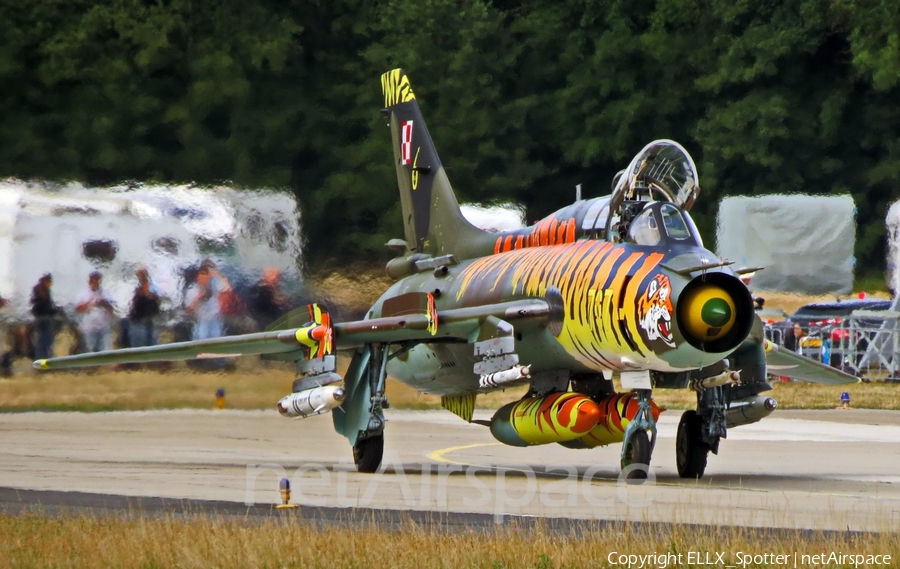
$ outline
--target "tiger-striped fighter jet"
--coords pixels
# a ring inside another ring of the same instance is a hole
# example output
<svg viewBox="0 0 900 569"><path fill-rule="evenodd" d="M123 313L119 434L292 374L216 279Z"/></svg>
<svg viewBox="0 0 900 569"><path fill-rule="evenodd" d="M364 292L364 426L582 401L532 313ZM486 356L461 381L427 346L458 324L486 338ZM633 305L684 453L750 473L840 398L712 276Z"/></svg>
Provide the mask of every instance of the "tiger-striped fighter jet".
<svg viewBox="0 0 900 569"><path fill-rule="evenodd" d="M480 230L465 220L426 126L407 74L398 68L381 76L385 117L391 129L405 235L387 244L400 254L387 264L387 274L396 281L359 321L334 322L319 304L296 309L260 333L35 361L40 369L261 353L265 359L295 362L297 373L291 393L276 405L283 415L296 418L333 410L334 427L350 441L358 470L374 473L382 461L386 376L392 377L423 392L441 395L443 407L469 422L483 424L503 444L522 446L557 443L576 450L621 443L621 464L628 478L645 478L654 446L659 409L650 397L653 389L690 389L697 393L697 407L682 414L677 435L676 466L681 477L702 477L710 450L715 453L729 429L766 418L778 404L767 395L767 363L779 366L778 374L827 383L854 382L855 378L767 343L750 294L737 270L705 248L688 213L700 190L695 164L684 148L669 139L651 142L615 177L610 196L577 201L528 228L498 234ZM521 384L529 386L526 397L499 408L489 421L472 420L477 394ZM353 350L352 360L344 377L335 373L335 349ZM624 393L615 393L613 374L619 375Z"/></svg>

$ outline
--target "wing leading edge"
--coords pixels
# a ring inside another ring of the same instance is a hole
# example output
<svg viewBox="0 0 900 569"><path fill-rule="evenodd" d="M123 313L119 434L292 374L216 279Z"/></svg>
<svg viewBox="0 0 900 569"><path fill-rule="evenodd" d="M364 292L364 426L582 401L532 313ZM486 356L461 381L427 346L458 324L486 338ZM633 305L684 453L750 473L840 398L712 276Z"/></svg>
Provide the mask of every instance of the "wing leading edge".
<svg viewBox="0 0 900 569"><path fill-rule="evenodd" d="M795 379L824 384L835 385L854 383L859 382L858 378L839 370L786 349L769 341L765 341L764 346L768 371L773 374L785 376Z"/></svg>
<svg viewBox="0 0 900 569"><path fill-rule="evenodd" d="M297 361L304 359L309 360L333 353L335 347L346 348L372 343L398 343L406 341L432 341L443 338L453 338L468 341L477 333L482 322L491 316L511 322L529 321L543 325L551 312L546 300L530 299L483 306L436 311L433 302L427 302L423 311L364 320L338 323L332 323L327 311L315 304L307 307L311 321L301 326L286 329L137 348L129 348L38 360L32 365L39 370L55 370L123 363L138 363L252 355L278 354L278 359Z"/></svg>

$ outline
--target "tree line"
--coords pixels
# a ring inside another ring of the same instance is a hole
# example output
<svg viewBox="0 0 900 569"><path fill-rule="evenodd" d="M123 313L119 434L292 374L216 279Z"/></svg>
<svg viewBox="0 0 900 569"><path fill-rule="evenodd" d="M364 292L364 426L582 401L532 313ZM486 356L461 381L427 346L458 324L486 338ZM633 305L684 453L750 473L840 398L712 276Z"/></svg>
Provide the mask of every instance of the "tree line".
<svg viewBox="0 0 900 569"><path fill-rule="evenodd" d="M858 207L857 252L859 274L879 273L884 268L885 212L900 193L900 7L892 0L492 0L89 0L3 0L0 9L0 176L78 180L98 185L127 181L232 183L240 187L289 188L299 198L311 261L389 257L384 242L402 234L389 135L380 113L380 73L398 66L407 70L454 188L465 201L515 200L523 204L531 221L572 201L575 184L582 183L588 196L607 194L612 176L645 144L656 137L679 140L696 159L704 192L692 213L708 242L713 243L717 203L722 196L779 193L852 194Z"/></svg>

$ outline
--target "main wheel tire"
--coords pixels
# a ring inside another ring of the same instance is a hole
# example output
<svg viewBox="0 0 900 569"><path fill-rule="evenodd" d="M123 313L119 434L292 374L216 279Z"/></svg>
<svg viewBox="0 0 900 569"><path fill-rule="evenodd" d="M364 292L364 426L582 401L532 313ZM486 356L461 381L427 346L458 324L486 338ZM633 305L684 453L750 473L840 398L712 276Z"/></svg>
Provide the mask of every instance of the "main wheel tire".
<svg viewBox="0 0 900 569"><path fill-rule="evenodd" d="M681 478L698 479L703 476L707 463L709 447L702 439L702 418L693 410L687 410L682 416L678 426L676 442L676 461L678 474Z"/></svg>
<svg viewBox="0 0 900 569"><path fill-rule="evenodd" d="M375 473L381 465L384 447L384 439L383 435L372 436L358 441L353 448L354 461L357 467L358 472L367 473Z"/></svg>
<svg viewBox="0 0 900 569"><path fill-rule="evenodd" d="M648 435L645 430L638 430L632 436L625 454L625 458L622 459L621 466L623 470L632 465L640 465L630 469L626 474L626 479L631 480L642 480L647 478L651 456L651 447Z"/></svg>

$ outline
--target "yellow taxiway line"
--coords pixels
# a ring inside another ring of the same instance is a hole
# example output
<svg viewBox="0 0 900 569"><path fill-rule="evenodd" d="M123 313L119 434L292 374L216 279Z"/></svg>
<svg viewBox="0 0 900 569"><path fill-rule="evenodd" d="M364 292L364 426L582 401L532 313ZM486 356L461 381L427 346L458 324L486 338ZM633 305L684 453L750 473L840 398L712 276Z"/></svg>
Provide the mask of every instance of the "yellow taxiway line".
<svg viewBox="0 0 900 569"><path fill-rule="evenodd" d="M463 445L444 448L433 451L427 455L427 458L441 463L467 466L470 463L455 461L445 458L446 454L456 451L480 447L494 446L498 446L502 443L478 443L476 444Z"/></svg>

